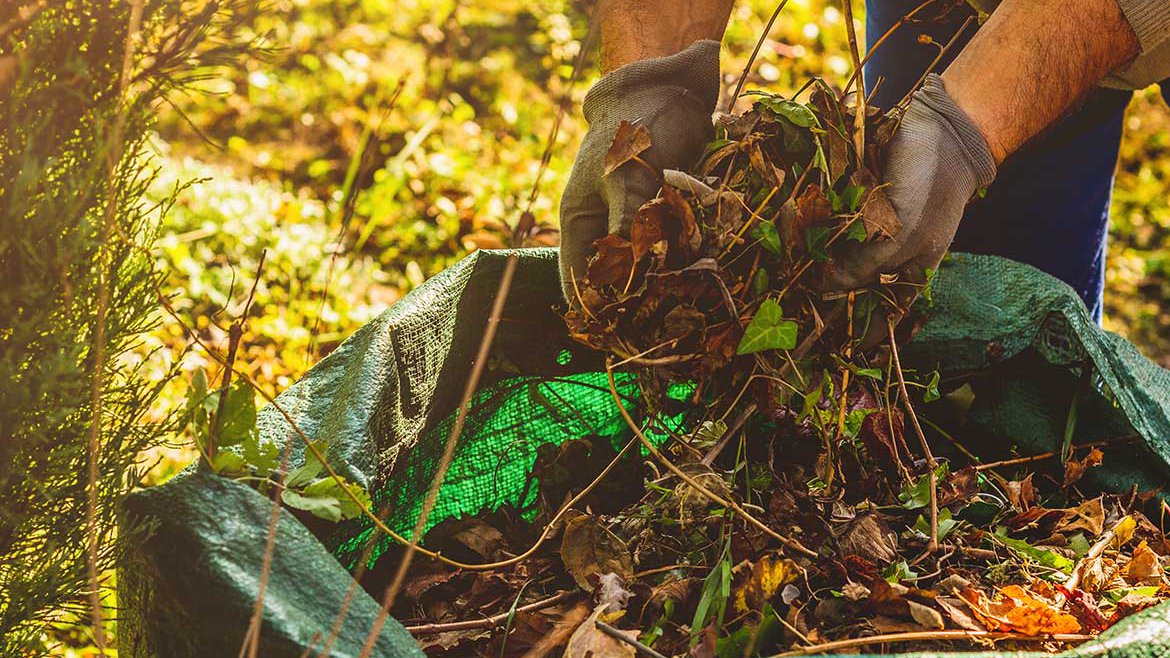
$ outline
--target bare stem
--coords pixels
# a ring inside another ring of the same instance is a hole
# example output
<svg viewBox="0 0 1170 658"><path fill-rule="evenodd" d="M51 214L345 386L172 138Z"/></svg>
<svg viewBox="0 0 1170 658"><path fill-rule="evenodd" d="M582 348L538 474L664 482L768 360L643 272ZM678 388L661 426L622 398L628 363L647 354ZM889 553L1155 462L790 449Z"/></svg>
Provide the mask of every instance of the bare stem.
<svg viewBox="0 0 1170 658"><path fill-rule="evenodd" d="M917 631L879 635L841 640L804 647L770 656L769 658L779 658L828 653L845 649L875 645L928 641L1003 640L1038 642L1048 642L1052 641L1069 643L1089 641L1094 636L1083 634L1059 634L1034 636L1020 633L956 630L942 630L940 631Z"/></svg>
<svg viewBox="0 0 1170 658"><path fill-rule="evenodd" d="M933 553L938 549L938 485L936 472L937 463L914 410L909 396L902 369L895 334L894 321L892 317L887 317L887 322L891 352L894 368L899 386L901 399L921 444L927 461L930 490L930 538L926 552Z"/></svg>
<svg viewBox="0 0 1170 658"><path fill-rule="evenodd" d="M705 487L665 457L640 429L626 409L617 390L612 365L607 364L607 372L609 387L616 406L628 426L650 454L677 477L700 494L716 504L729 509L748 523L756 527L786 547L815 559L819 555L796 540L778 533L749 513L733 501L724 499Z"/></svg>
<svg viewBox="0 0 1170 658"><path fill-rule="evenodd" d="M96 259L98 274L98 286L93 345L93 373L90 392L90 406L92 413L87 440L87 494L86 519L87 541L87 573L89 584L89 600L95 647L101 655L105 654L106 641L104 632L99 567L99 533L97 517L99 469L107 357L107 323L114 265L110 260L108 246L116 221L119 188L114 183L119 165L124 155L126 112L122 108L110 129L108 159L108 185L109 195L99 233L99 242ZM144 16L144 0L135 0L131 8L124 45L122 65L120 73L118 103L126 103L138 38Z"/></svg>

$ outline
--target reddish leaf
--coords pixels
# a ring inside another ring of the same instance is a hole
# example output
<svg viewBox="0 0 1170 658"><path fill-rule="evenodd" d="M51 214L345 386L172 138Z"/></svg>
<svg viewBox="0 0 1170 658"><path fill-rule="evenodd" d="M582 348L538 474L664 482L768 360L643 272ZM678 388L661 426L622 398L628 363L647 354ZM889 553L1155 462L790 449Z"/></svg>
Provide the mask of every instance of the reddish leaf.
<svg viewBox="0 0 1170 658"><path fill-rule="evenodd" d="M1063 481L1063 486L1066 488L1076 483L1081 480L1088 469L1094 467L1099 466L1103 460L1103 454L1098 448L1093 448L1087 456L1080 460L1071 460L1066 463Z"/></svg>
<svg viewBox="0 0 1170 658"><path fill-rule="evenodd" d="M632 247L630 242L619 236L610 234L598 240L594 244L597 252L594 258L590 261L588 269L588 282L593 286L603 286L607 285L624 286L629 279L634 266L634 259Z"/></svg>

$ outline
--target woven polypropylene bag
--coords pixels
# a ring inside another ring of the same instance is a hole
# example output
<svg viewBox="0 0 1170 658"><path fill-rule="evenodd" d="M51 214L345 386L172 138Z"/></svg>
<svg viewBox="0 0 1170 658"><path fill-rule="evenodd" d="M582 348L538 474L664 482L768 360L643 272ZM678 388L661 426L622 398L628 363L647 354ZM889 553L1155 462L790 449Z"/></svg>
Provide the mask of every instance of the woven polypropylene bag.
<svg viewBox="0 0 1170 658"><path fill-rule="evenodd" d="M277 400L311 439L328 441L330 461L347 477L369 488L391 527L409 534L435 470L475 357L506 260L517 257L517 269L486 371L474 399L430 524L519 501L539 445L587 436L622 438L624 428L608 390L598 356L571 342L555 310L561 295L553 250L479 251L423 285L357 332ZM1136 433L1143 439L1122 450L1112 450L1105 466L1093 470L1099 485L1117 489L1161 487L1170 469L1170 373L1145 360L1128 341L1097 328L1073 291L1059 281L1028 266L993 257L957 254L942 266L923 309L931 318L905 350L906 366L944 373L976 373L975 402L967 412L985 435L1027 451L1051 450L1060 443L1074 398L1078 401L1077 442ZM202 475L140 494L127 505L135 519L160 523L156 536L133 554L125 570L139 569L130 582L129 618L137 620L121 637L131 656L200 654L150 653L166 634L192 632L167 626L179 620L194 628L241 635L249 622L241 610L254 598L262 551L233 544L211 561L190 559L223 546L223 536L186 518L182 502L205 496L210 488L245 487ZM341 525L312 550L303 548L310 533L285 514L291 540L277 543L276 554L289 561L320 560L327 546L336 559L305 582L304 571L274 571L264 607L263 656L297 656L315 633L328 633L336 596L353 582L338 563L353 567L374 533L363 517ZM1170 611L1161 605L1118 626L1074 654L1149 657L1170 653ZM262 435L277 442L300 441L280 412L270 407L261 412ZM373 600L359 589L355 598L364 613L349 616L344 626L345 637L364 637ZM231 515L233 506L256 507L251 518L264 518L265 499L239 490L216 513ZM409 655L415 648L392 623L385 655ZM287 614L312 605L312 591L319 587L325 615ZM209 591L238 605L212 613ZM205 587L191 593L173 583L202 578ZM623 380L618 386L634 407L633 383ZM372 562L391 544L377 537ZM303 460L301 446L295 445L293 464ZM283 583L297 573L303 582Z"/></svg>

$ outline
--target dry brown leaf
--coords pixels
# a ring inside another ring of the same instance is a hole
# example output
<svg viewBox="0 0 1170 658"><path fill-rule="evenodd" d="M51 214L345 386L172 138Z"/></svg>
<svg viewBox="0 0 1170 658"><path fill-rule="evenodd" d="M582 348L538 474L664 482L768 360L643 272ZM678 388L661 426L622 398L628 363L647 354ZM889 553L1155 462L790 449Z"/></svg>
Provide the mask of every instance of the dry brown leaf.
<svg viewBox="0 0 1170 658"><path fill-rule="evenodd" d="M975 631L987 631L986 627L969 614L966 611L962 606L963 602L956 598L940 596L935 601L936 603L953 623L961 629Z"/></svg>
<svg viewBox="0 0 1170 658"><path fill-rule="evenodd" d="M604 175L608 175L618 168L641 154L652 146L651 134L646 126L641 124L634 124L623 120L619 125L609 149L606 154L604 165Z"/></svg>
<svg viewBox="0 0 1170 658"><path fill-rule="evenodd" d="M1068 487L1081 480L1088 469L1094 467L1099 466L1103 460L1103 454L1101 450L1097 448L1093 448L1085 458L1080 460L1071 460L1066 463L1063 481L1063 487Z"/></svg>
<svg viewBox="0 0 1170 658"><path fill-rule="evenodd" d="M570 512L566 519L560 551L564 565L579 587L590 592L594 591L595 585L591 577L611 573L617 574L623 578L629 578L633 573L632 560L628 548L622 540L598 522L593 516L579 512Z"/></svg>
<svg viewBox="0 0 1170 658"><path fill-rule="evenodd" d="M841 556L859 556L878 564L890 563L897 558L897 536L878 514L863 514L850 523L838 539Z"/></svg>
<svg viewBox="0 0 1170 658"><path fill-rule="evenodd" d="M624 285L629 278L634 266L634 254L630 242L619 236L611 234L597 240L594 244L597 254L595 258L590 261L588 268L588 280L593 286L616 285Z"/></svg>
<svg viewBox="0 0 1170 658"><path fill-rule="evenodd" d="M909 606L910 615L916 623L925 628L933 630L940 630L945 628L945 622L941 613L937 610L933 608L917 602L913 600L907 599Z"/></svg>
<svg viewBox="0 0 1170 658"><path fill-rule="evenodd" d="M1131 585L1158 585L1162 582L1163 571L1157 554L1148 546L1147 542L1143 540L1134 550L1133 556L1125 568L1125 578Z"/></svg>
<svg viewBox="0 0 1170 658"><path fill-rule="evenodd" d="M606 614L613 614L625 609L632 594L625 586L625 579L614 572L600 575L596 596L597 603L605 607Z"/></svg>
<svg viewBox="0 0 1170 658"><path fill-rule="evenodd" d="M877 180L865 170L861 169L854 173L851 180L851 184L865 187L867 192L862 204L862 213L861 217L867 233L867 239L878 235L892 238L901 228L901 223L894 208Z"/></svg>
<svg viewBox="0 0 1170 658"><path fill-rule="evenodd" d="M938 503L941 508L957 502L968 502L979 492L978 473L972 465L949 474L939 486L939 499Z"/></svg>
<svg viewBox="0 0 1170 658"><path fill-rule="evenodd" d="M1058 523L1054 532L1059 533L1070 534L1080 531L1084 531L1091 537L1099 537L1104 530L1105 514L1102 498L1096 498L1084 502L1075 508L1064 510L1064 516Z"/></svg>
<svg viewBox="0 0 1170 658"><path fill-rule="evenodd" d="M577 627L568 641L563 654L564 658L632 658L636 657L636 651L632 645L618 640L609 636L596 627L596 623L605 613L605 604L597 606L589 617ZM620 631L632 639L636 639L639 633L635 631Z"/></svg>
<svg viewBox="0 0 1170 658"><path fill-rule="evenodd" d="M1005 483L1005 491L1009 500L1013 507L1023 512L1029 511L1035 503L1036 496L1034 487L1032 481L1032 474L1029 474L1024 480Z"/></svg>

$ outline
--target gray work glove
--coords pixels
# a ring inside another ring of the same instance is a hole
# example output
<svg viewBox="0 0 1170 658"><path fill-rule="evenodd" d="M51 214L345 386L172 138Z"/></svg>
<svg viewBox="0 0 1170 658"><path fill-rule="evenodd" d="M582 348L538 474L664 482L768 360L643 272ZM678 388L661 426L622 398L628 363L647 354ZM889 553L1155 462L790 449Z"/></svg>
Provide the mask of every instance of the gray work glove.
<svg viewBox="0 0 1170 658"><path fill-rule="evenodd" d="M891 240L882 240L858 245L837 260L827 274L826 289L848 290L876 283L880 274L896 274L900 280L922 283L926 269L936 269L955 236L966 205L976 191L991 184L997 174L994 158L982 134L946 92L941 77L930 74L921 89L915 92L889 145L882 179L885 191L902 225Z"/></svg>
<svg viewBox="0 0 1170 658"><path fill-rule="evenodd" d="M582 109L590 127L582 143L561 200L560 219L561 238L560 261L562 284L567 299L575 303L573 276L580 282L585 276L594 241L614 232L627 237L634 212L657 194L660 186L657 176L638 162L628 161L607 176L603 175L605 158L621 122L639 123L649 130L653 146L639 156L660 173L665 169L684 169L691 165L713 136L712 115L719 92L719 42L703 39L675 55L630 63L604 76L587 94Z"/></svg>

